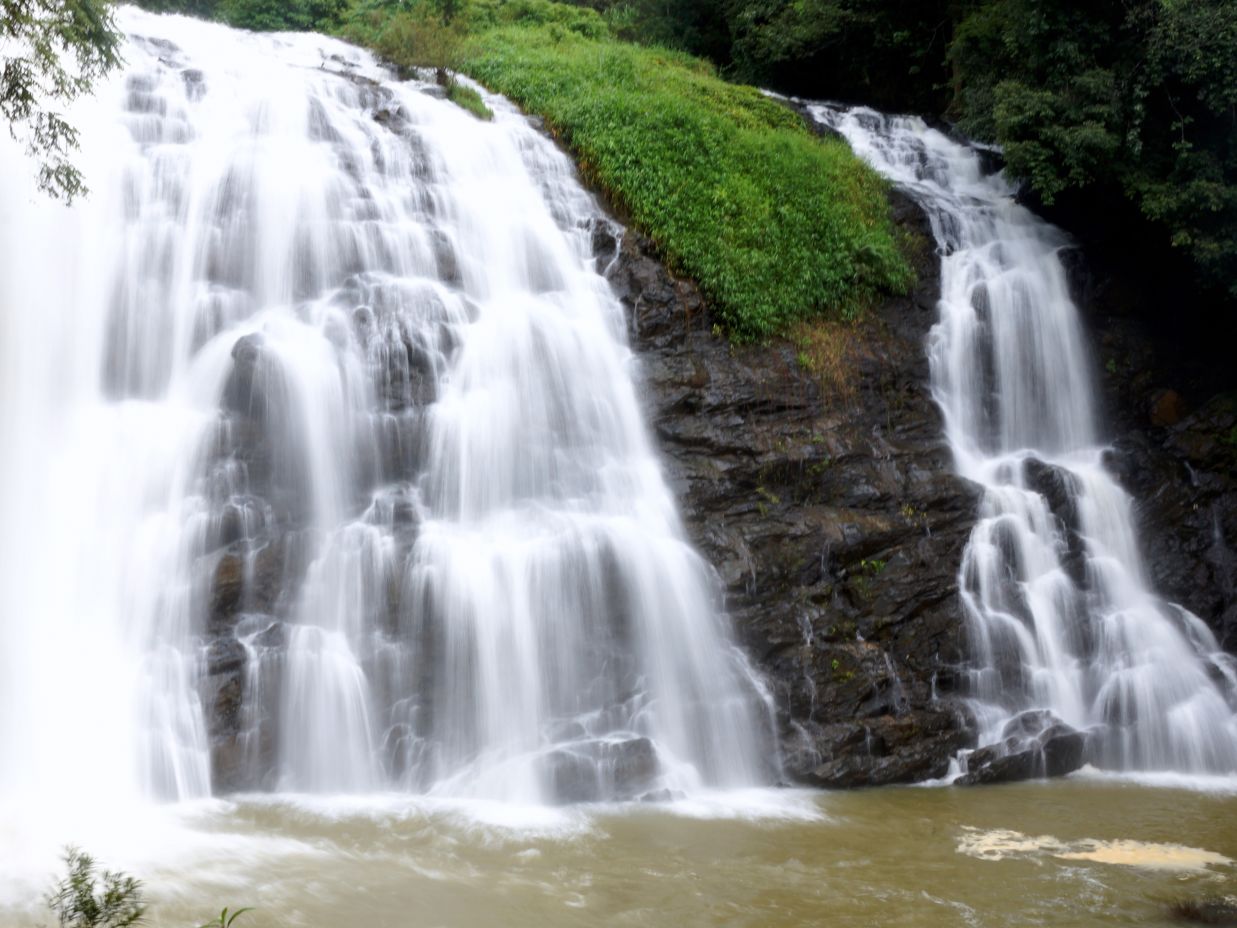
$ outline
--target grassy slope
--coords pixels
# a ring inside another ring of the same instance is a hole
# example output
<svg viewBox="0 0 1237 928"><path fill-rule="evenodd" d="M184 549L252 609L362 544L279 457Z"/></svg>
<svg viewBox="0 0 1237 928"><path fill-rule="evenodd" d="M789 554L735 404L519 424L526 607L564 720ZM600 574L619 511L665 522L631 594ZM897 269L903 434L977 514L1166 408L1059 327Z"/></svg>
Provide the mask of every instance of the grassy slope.
<svg viewBox="0 0 1237 928"><path fill-rule="evenodd" d="M750 88L726 83L715 76L711 65L687 55L613 40L603 19L591 10L544 0L466 0L449 32L422 12L394 12L381 0L358 0L352 27L344 33L398 62L449 64L546 119L548 126L576 156L583 174L654 241L673 269L696 280L737 341L788 333L796 323L815 318L851 318L877 293L908 287L912 274L894 239L883 181L839 141L812 136L794 113Z"/></svg>

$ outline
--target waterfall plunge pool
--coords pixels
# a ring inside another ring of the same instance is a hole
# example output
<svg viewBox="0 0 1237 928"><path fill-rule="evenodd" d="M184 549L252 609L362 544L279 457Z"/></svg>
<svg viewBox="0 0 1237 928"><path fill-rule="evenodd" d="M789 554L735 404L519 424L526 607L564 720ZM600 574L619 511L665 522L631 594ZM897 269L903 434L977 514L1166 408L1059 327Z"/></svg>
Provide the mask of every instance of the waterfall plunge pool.
<svg viewBox="0 0 1237 928"><path fill-rule="evenodd" d="M1067 780L974 789L908 787L838 793L760 790L660 805L534 807L412 799L404 796L338 798L271 796L157 807L126 814L128 830L103 821L76 831L101 838L90 848L108 866L124 868L146 880L153 928L195 924L224 905L256 907L238 923L253 928L281 926L508 926L871 926L1089 926L1174 924L1170 909L1178 900L1237 895L1237 785L1229 781L1136 782L1083 773ZM32 906L54 871L55 846L44 828L46 858L31 857L27 840L20 860L5 859L12 842L0 846L3 925L32 926L47 922L48 913Z"/></svg>

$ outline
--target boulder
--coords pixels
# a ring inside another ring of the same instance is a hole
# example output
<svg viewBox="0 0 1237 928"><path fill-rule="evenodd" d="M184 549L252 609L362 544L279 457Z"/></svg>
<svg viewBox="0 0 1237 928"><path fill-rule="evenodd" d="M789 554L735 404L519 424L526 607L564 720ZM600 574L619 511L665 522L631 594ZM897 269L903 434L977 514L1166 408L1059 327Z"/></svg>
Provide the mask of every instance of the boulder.
<svg viewBox="0 0 1237 928"><path fill-rule="evenodd" d="M1038 778L1063 776L1080 768L1085 761L1087 741L1085 734L1070 727L1046 710L1032 710L1021 714L1007 723L1002 732L1002 740L996 744L977 749L967 756L967 773L954 782L960 785L1003 783Z"/></svg>
<svg viewBox="0 0 1237 928"><path fill-rule="evenodd" d="M656 795L661 768L655 747L649 739L639 737L620 741L588 740L563 745L547 755L546 763L554 795L557 800L563 802L625 801Z"/></svg>
<svg viewBox="0 0 1237 928"><path fill-rule="evenodd" d="M1152 397L1149 412L1149 419L1152 425L1160 427L1167 427L1175 425L1183 419L1187 412L1184 399L1173 389L1157 391Z"/></svg>

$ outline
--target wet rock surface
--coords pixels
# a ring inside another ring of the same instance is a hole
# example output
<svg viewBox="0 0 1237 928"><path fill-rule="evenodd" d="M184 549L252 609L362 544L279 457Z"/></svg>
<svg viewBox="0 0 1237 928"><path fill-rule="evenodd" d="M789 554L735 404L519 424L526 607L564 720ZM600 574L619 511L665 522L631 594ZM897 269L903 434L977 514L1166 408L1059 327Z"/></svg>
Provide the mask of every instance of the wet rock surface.
<svg viewBox="0 0 1237 928"><path fill-rule="evenodd" d="M618 241L605 229L593 236L599 260L627 307L647 409L690 535L719 574L738 638L773 690L787 779L821 786L846 787L915 781L944 775L955 751L973 742L968 721L955 700L956 672L966 648L956 575L979 502L979 488L954 475L938 412L929 395L925 338L935 318L939 268L922 214L911 202L895 196L896 221L915 238L920 286L910 296L887 300L858 325L836 325L805 335L810 344L730 345L694 287L667 274L648 241L629 231ZM826 362L809 371L799 356L810 350Z"/></svg>
<svg viewBox="0 0 1237 928"><path fill-rule="evenodd" d="M1199 345L1197 332L1173 329L1163 305L1149 306L1118 276L1099 268L1090 272L1081 258L1073 266L1075 290L1093 334L1097 368L1113 450L1106 461L1134 499L1140 542L1153 588L1162 595L1194 612L1211 628L1225 651L1237 651L1237 367L1217 361L1214 346Z"/></svg>
<svg viewBox="0 0 1237 928"><path fill-rule="evenodd" d="M1068 726L1050 712L1043 710L1031 710L1011 719L1003 731L1002 741L971 752L967 758L967 772L955 782L961 785L972 785L1011 782L1035 778L1063 776L1080 768L1084 762L1087 743L1085 734Z"/></svg>
<svg viewBox="0 0 1237 928"><path fill-rule="evenodd" d="M929 395L925 339L934 319L940 269L925 222L915 204L894 193L895 220L923 243L917 257L918 288L909 297L888 300L857 327L835 327L829 337L844 342L821 374L801 364L802 344L730 346L695 288L665 273L651 244L632 232L618 240L606 229L594 234L597 256L626 304L652 422L692 539L718 571L740 640L773 689L788 779L829 787L876 785L942 777L956 751L974 742L957 691L956 669L965 658L965 631L955 576L979 503L979 489L954 475L938 412ZM1237 400L1232 375L1197 361L1189 349L1143 321L1121 283L1086 277L1084 257L1069 262L1092 338L1113 446L1108 462L1133 497L1152 587L1201 616L1227 650L1237 649ZM973 757L967 782L999 782L1068 773L1082 764L1087 737L1056 721L1034 732L1021 732ZM1025 462L1028 484L1044 493L1078 556L1084 544L1060 469L1034 459Z"/></svg>

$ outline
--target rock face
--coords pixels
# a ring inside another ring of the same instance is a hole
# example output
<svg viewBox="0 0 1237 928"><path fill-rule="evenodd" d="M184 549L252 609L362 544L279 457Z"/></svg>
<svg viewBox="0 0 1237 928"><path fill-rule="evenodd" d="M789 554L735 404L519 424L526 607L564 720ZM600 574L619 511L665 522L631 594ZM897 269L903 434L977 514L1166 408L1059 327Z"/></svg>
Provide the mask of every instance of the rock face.
<svg viewBox="0 0 1237 928"><path fill-rule="evenodd" d="M632 343L640 357L648 407L690 534L719 574L740 640L773 687L788 779L828 787L876 785L940 777L956 751L974 741L957 699L956 667L966 658L965 627L957 594L956 573L977 509L980 489L955 476L929 389L924 340L934 320L939 268L924 221L915 204L893 195L897 223L925 243L917 259L918 287L909 298L888 300L858 326L819 327L795 343L734 347L718 332L698 291L664 271L650 243L631 232L620 240L603 230L594 238L600 261L629 309ZM1091 326L1114 445L1109 463L1134 497L1153 587L1205 619L1227 650L1237 649L1237 402L1230 372L1201 369L1136 316L1101 298L1121 288L1086 277L1075 260L1076 294ZM1056 720L1017 718L1001 743L971 754L965 783L989 783L1069 773L1083 764L1087 737ZM1069 499L1060 470L1032 460L1026 478L1052 501ZM1058 506L1079 554L1083 543L1067 506Z"/></svg>
<svg viewBox="0 0 1237 928"><path fill-rule="evenodd" d="M619 243L605 230L595 236L599 259L630 312L632 344L640 356L646 402L690 535L721 576L727 604L742 644L771 683L788 779L836 787L908 782L943 776L955 751L973 742L967 720L950 698L965 645L956 581L961 555L977 511L979 488L954 475L938 412L930 397L924 340L935 318L939 268L921 212L908 200L894 198L896 218L918 241L919 288L909 297L888 300L859 325L820 326L804 333L800 344L734 347L718 332L700 296L691 285L668 276L646 239L628 232Z"/></svg>
<svg viewBox="0 0 1237 928"><path fill-rule="evenodd" d="M1112 449L1108 462L1134 500L1150 583L1163 596L1188 608L1206 622L1226 651L1237 651L1237 368L1228 360L1217 360L1215 346L1200 345L1198 333L1174 329L1162 305L1146 306L1120 276L1101 267L1091 272L1081 258L1073 263L1074 288L1092 331L1101 391L1111 429Z"/></svg>
<svg viewBox="0 0 1237 928"><path fill-rule="evenodd" d="M1001 742L973 751L967 758L967 773L954 782L960 785L972 785L1010 782L1034 778L1063 776L1078 769L1083 765L1086 749L1086 735L1070 727L1047 710L1031 710L1011 719L1004 728Z"/></svg>

